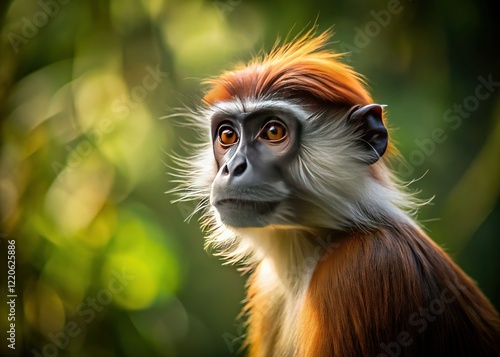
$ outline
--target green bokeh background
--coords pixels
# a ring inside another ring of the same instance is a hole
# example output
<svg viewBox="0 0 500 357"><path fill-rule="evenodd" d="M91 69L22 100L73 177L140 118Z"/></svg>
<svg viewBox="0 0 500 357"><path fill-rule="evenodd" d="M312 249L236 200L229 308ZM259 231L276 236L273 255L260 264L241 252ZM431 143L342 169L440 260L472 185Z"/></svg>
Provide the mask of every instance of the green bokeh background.
<svg viewBox="0 0 500 357"><path fill-rule="evenodd" d="M388 104L388 119L404 160L393 167L410 185L423 198L435 197L433 203L422 208L417 216L431 235L472 276L496 307L500 306L499 198L500 184L500 86L492 87L487 98L477 99L475 92L482 79L500 82L498 2L490 1L311 1L307 2L231 0L214 1L190 0L78 0L4 1L0 2L1 40L0 55L1 195L2 226L1 231L0 354L50 356L237 356L243 330L237 317L244 294L244 280L233 267L221 266L220 261L203 250L203 237L195 218L184 223L196 204L171 205L174 196L163 193L171 188L171 152L185 153L179 138L194 140L194 132L163 117L176 112L176 108L198 104L203 92L202 80L258 53L260 49L270 50L277 37L293 36L316 22L321 32L334 25L333 49L352 52L344 59L367 77L375 102ZM6 259L8 238L16 240L16 351L7 348ZM400 10L376 23L378 14L393 6ZM447 122L456 105L467 106L459 117ZM75 336L64 337L65 328Z"/></svg>

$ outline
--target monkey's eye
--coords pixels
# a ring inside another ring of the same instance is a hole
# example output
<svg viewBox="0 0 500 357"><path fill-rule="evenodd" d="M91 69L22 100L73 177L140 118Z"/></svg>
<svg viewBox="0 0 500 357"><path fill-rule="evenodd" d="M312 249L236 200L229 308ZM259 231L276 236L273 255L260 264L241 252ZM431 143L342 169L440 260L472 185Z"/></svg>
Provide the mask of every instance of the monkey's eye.
<svg viewBox="0 0 500 357"><path fill-rule="evenodd" d="M274 143L278 143L282 141L287 135L287 130L285 125L280 122L275 120L271 120L262 128L259 134L259 137Z"/></svg>
<svg viewBox="0 0 500 357"><path fill-rule="evenodd" d="M238 141L238 136L236 132L231 126L222 124L219 128L218 131L218 140L220 144L224 147L226 147L230 146L234 144Z"/></svg>

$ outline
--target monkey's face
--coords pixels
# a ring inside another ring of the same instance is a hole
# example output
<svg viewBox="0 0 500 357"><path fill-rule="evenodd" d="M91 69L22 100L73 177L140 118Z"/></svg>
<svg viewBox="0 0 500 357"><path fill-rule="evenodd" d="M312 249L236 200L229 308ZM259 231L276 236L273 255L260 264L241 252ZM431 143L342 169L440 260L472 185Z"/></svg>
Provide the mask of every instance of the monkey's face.
<svg viewBox="0 0 500 357"><path fill-rule="evenodd" d="M270 100L243 103L239 101L221 102L212 107L210 115L211 124L212 152L218 169L211 186L210 203L222 224L236 228L249 227L263 227L271 225L296 225L321 226L327 221L340 221L348 219L342 213L350 210L354 201L361 197L367 176L367 167L377 161L387 147L387 132L381 120L382 111L380 105L372 105L311 113L292 101Z"/></svg>
<svg viewBox="0 0 500 357"><path fill-rule="evenodd" d="M300 123L293 112L272 105L258 108L250 112L243 112L236 106L217 112L211 117L211 127L213 151L218 170L212 185L211 196L211 204L216 210L222 222L233 227L260 227L272 224L286 223L283 213L287 202L290 198L292 190L286 176L290 162L295 160L299 148L300 132Z"/></svg>

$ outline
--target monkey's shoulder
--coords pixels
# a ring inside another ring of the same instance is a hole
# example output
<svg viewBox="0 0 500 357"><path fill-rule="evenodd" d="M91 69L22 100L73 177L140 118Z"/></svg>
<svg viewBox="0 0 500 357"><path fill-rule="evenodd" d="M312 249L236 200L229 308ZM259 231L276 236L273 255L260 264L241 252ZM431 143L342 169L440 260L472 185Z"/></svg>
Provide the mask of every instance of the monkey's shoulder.
<svg viewBox="0 0 500 357"><path fill-rule="evenodd" d="M310 351L316 355L345 355L372 355L385 354L457 356L468 355L499 355L500 323L495 310L469 277L429 238L419 228L408 226L393 226L368 233L358 233L344 238L322 256L312 276L305 298L303 317L313 322L307 325L315 327L301 334L317 344L306 343Z"/></svg>

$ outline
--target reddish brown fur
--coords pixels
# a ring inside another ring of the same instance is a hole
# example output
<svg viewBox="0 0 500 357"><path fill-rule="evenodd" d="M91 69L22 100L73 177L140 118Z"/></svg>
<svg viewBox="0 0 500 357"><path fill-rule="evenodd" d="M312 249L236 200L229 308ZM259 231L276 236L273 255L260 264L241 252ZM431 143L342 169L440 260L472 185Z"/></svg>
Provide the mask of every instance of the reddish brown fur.
<svg viewBox="0 0 500 357"><path fill-rule="evenodd" d="M205 102L212 104L219 101L248 98L261 99L271 95L289 99L312 99L321 103L337 104L351 106L371 103L371 99L360 80L360 76L348 66L338 61L339 55L322 49L329 38L328 32L313 38L310 32L290 44L281 47L277 47L263 59L258 58L248 65L242 66L234 71L228 72L217 78L207 82L213 86L204 98Z"/></svg>
<svg viewBox="0 0 500 357"><path fill-rule="evenodd" d="M472 281L450 260L448 256L421 231L411 227L387 227L368 234L358 233L342 240L335 250L318 264L309 287L303 311L300 339L301 356L374 356L385 353L380 344L390 345L395 354L399 347L403 356L494 356L500 354L500 322L494 309ZM430 309L430 317L425 328L421 318L427 319L421 309Z"/></svg>
<svg viewBox="0 0 500 357"><path fill-rule="evenodd" d="M500 356L500 321L495 310L470 278L433 242L419 229L409 226L385 227L370 233L355 233L336 240L334 248L320 259L308 287L299 322L299 338L296 344L299 349L294 355L308 357L361 356ZM250 356L263 356L262 351L274 351L275 335L281 327L272 308L280 308L260 296L255 278L259 274L258 267L249 281L248 302L247 308L252 312L249 322L250 326L247 341L250 347ZM383 349L382 343L391 351L392 355Z"/></svg>

